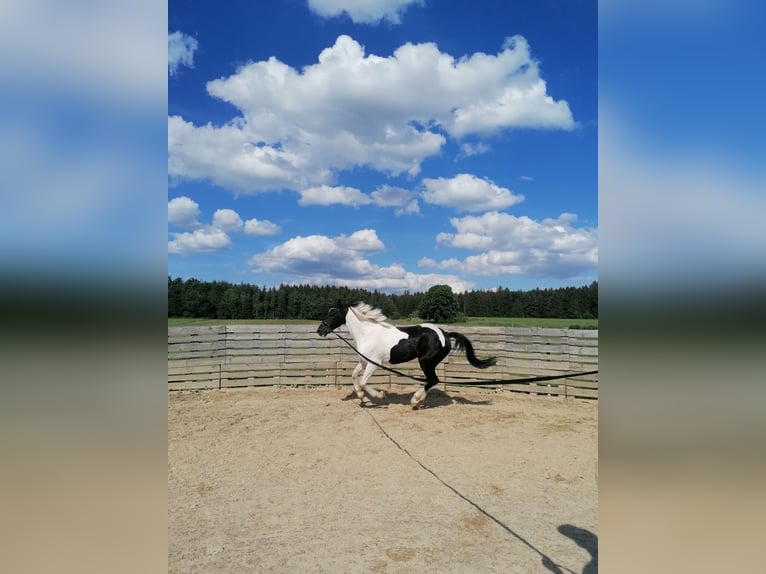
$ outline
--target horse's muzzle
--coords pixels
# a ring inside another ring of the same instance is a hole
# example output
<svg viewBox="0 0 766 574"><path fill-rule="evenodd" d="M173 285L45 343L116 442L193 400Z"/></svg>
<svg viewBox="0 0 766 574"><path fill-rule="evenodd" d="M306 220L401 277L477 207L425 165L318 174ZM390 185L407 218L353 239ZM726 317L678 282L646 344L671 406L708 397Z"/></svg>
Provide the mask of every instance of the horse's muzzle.
<svg viewBox="0 0 766 574"><path fill-rule="evenodd" d="M317 333L321 336L326 336L331 330L327 324L323 321L319 326L317 330Z"/></svg>

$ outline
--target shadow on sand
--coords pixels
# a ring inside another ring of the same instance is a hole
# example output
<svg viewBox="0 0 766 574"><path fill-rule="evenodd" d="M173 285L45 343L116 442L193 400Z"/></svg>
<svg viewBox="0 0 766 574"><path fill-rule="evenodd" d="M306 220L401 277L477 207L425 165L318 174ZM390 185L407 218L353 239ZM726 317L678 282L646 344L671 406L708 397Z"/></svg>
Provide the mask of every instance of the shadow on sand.
<svg viewBox="0 0 766 574"><path fill-rule="evenodd" d="M424 403L418 408L421 410L432 408L449 406L454 404L465 405L491 405L491 400L472 401L463 397L448 394L445 392L434 387L430 389ZM384 398L376 399L366 396L365 402L362 406L365 408L386 408L390 405L404 405L409 406L412 397L417 388L413 387L413 390L406 390L401 392L397 392L384 389L377 389L384 394ZM352 389L349 394L341 399L345 401L356 401L358 404L358 398Z"/></svg>
<svg viewBox="0 0 766 574"><path fill-rule="evenodd" d="M563 524L558 527L558 531L571 539L579 546L587 551L590 555L591 559L589 563L584 566L582 574L597 574L598 570L598 539L596 535L589 531L569 524Z"/></svg>
<svg viewBox="0 0 766 574"><path fill-rule="evenodd" d="M558 531L562 534L573 540L576 544L587 551L590 555L590 561L583 567L582 574L598 574L598 539L596 535L589 531L569 524L563 524L558 527ZM544 556L542 562L544 567L555 574L564 574L564 571L548 557ZM566 569L567 573L572 570Z"/></svg>

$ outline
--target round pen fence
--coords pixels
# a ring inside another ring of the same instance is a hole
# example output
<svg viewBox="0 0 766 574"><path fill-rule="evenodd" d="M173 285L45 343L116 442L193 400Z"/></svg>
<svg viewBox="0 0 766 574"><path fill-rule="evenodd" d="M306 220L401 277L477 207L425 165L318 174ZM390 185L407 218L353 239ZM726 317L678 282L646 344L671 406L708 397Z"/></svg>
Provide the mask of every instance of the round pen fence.
<svg viewBox="0 0 766 574"><path fill-rule="evenodd" d="M168 331L168 390L203 389L276 385L288 386L351 385L351 372L360 359L354 351L337 338L324 338L317 335L315 325L230 325L171 327ZM436 369L444 390L459 388L461 381L487 380L485 386L526 393L592 399L598 399L598 374L563 378L551 381L498 385L495 381L598 370L598 330L499 327L461 327L460 331L470 338L478 354L497 356L497 365L478 374L461 353L450 354ZM371 386L383 387L392 383L420 385L412 380L378 369L370 379ZM417 377L423 375L416 361L396 366L402 373Z"/></svg>

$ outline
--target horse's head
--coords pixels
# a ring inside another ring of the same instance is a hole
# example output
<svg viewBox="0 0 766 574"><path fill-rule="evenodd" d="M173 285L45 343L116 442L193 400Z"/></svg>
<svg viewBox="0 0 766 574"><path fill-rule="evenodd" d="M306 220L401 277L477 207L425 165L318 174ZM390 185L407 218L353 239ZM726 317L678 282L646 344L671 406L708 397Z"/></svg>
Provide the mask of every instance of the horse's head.
<svg viewBox="0 0 766 574"><path fill-rule="evenodd" d="M340 302L338 302L335 307L332 307L327 314L318 327L317 332L320 336L325 336L341 325L345 323L346 319L346 315L348 311L348 307Z"/></svg>

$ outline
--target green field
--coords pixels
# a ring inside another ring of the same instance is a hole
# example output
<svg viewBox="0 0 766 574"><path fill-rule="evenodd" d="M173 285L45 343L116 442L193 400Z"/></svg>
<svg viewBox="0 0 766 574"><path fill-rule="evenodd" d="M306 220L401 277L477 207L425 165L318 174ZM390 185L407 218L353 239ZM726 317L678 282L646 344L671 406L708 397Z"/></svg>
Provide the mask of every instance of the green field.
<svg viewBox="0 0 766 574"><path fill-rule="evenodd" d="M456 322L449 325L454 326L491 326L524 327L563 328L584 329L598 329L598 319L533 318L510 318L470 317L464 322ZM294 320L263 320L245 319L241 320L225 319L173 318L168 318L168 327L196 325L247 324L265 324L269 325L284 324L314 324L318 325L320 321ZM423 322L415 317L411 319L391 320L393 324L404 325L415 324Z"/></svg>

